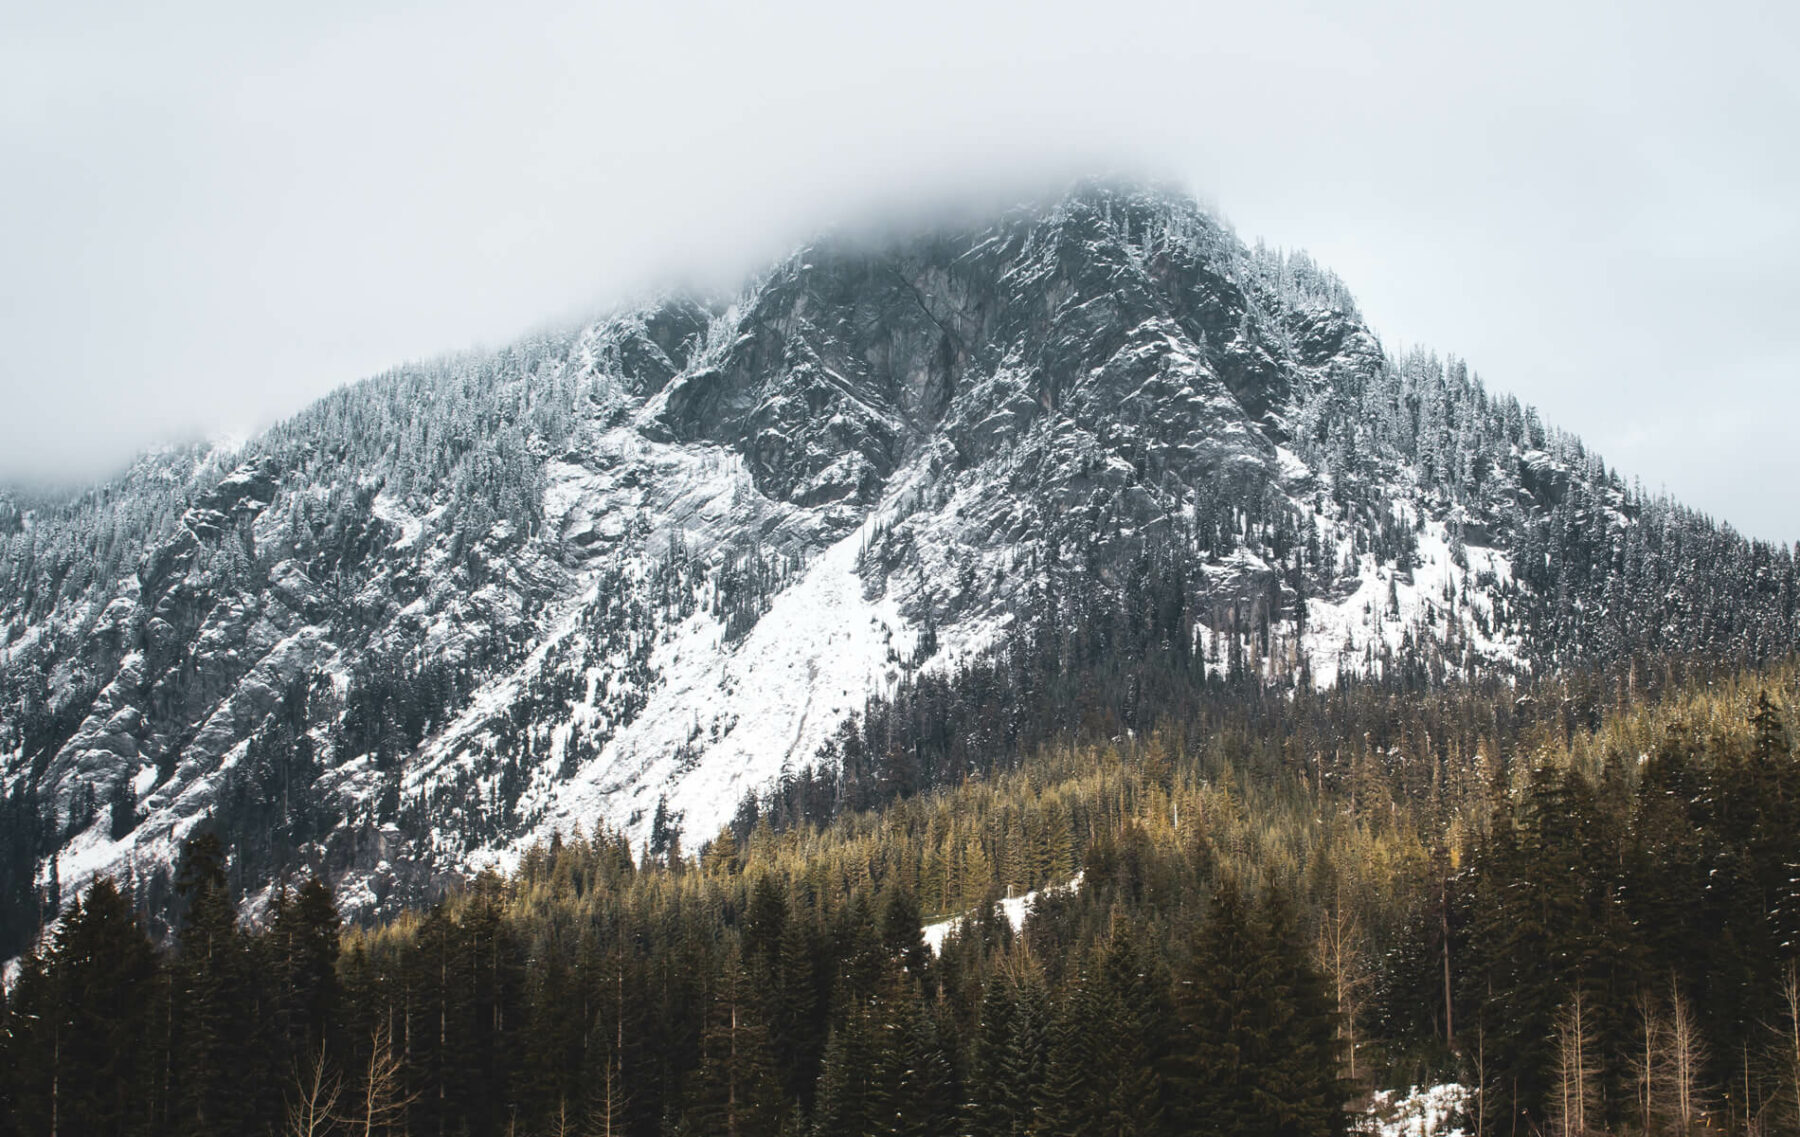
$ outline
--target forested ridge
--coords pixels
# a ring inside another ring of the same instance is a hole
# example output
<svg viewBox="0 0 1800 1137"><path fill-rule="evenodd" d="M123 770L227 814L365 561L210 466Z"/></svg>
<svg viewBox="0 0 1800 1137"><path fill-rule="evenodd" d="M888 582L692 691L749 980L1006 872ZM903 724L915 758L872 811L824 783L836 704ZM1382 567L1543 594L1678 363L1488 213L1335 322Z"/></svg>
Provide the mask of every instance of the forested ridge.
<svg viewBox="0 0 1800 1137"><path fill-rule="evenodd" d="M1255 676L1282 692L1374 676L1409 689L1676 655L1752 665L1783 658L1800 645L1800 565L1790 544L1756 541L1641 486L1453 356L1383 347L1342 282L1303 254L1246 245L1189 197L1165 187L1092 183L988 217L866 241L826 237L780 260L728 297L664 295L499 349L411 364L340 390L241 446L166 450L73 497L0 493L0 959L18 955L99 869L164 933L183 907L173 887L181 841L200 817L228 847L228 886L240 901L300 866L329 877L347 916L375 921L436 900L443 883L583 819L647 840L660 796L669 832L702 841L787 762L812 769L768 803L773 826L815 824L1018 763L1076 730L1098 739L1186 717L1194 686Z"/></svg>
<svg viewBox="0 0 1800 1137"><path fill-rule="evenodd" d="M291 881L255 926L239 923L226 886L226 849L204 834L183 850L178 928L160 945L109 881L93 884L9 985L0 1034L5 1133L817 1134L1336 1134L1368 1090L1450 1078L1479 1089L1464 1124L1477 1134L1800 1132L1800 884L1800 774L1788 733L1800 672L1787 666L1745 674L1663 668L1431 691L1378 682L1286 694L1217 679L1151 730L1069 732L953 783L889 793L822 823L782 814L799 774L684 856L676 833L640 850L612 831L567 834L531 850L509 876L488 873L433 907L369 929L342 925L324 883ZM1043 889L1017 935L996 901ZM934 954L920 926L959 914L965 917Z"/></svg>

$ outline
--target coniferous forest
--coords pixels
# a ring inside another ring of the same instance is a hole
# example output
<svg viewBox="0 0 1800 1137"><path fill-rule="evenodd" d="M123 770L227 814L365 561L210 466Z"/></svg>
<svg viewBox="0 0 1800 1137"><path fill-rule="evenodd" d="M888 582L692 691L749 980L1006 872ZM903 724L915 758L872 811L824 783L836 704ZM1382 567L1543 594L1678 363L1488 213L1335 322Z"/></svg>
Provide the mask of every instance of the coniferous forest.
<svg viewBox="0 0 1800 1137"><path fill-rule="evenodd" d="M1395 1124L1370 1106L1412 1086L1453 1090L1454 1124L1473 1137L1800 1137L1800 560L1641 488L1452 358L1383 350L1340 282L1302 255L1248 248L1186 198L1096 184L974 229L801 249L725 304L674 296L509 348L405 368L341 391L240 449L168 451L71 500L0 498L0 960L0 1137L160 1135L1158 1137L1320 1137Z"/></svg>
<svg viewBox="0 0 1800 1137"><path fill-rule="evenodd" d="M156 939L119 889L100 879L75 900L8 987L0 1032L4 1132L22 1134L1163 1134L1330 1135L1349 1129L1371 1090L1455 1080L1470 1089L1460 1122L1470 1134L1778 1134L1800 1132L1800 769L1790 735L1800 671L1784 665L1746 673L1641 665L1616 673L1422 690L1396 679L1293 694L1213 676L1149 730L1102 722L1018 740L1015 754L961 778L921 776L920 756L883 741L880 706L844 741L857 752L836 777L803 770L741 809L734 826L686 839L671 825L644 849L607 830L566 833L416 913L373 927L346 926L325 883L296 877L241 920L222 842L202 831L182 850L175 927ZM1016 930L1001 900L1030 896L1029 915ZM935 951L922 929L955 920Z"/></svg>

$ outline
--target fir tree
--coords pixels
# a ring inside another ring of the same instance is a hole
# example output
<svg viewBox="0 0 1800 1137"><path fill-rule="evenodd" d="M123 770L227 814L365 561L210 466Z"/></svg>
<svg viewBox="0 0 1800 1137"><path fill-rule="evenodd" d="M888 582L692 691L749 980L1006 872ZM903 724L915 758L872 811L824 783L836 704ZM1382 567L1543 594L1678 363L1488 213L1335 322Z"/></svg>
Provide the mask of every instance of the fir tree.
<svg viewBox="0 0 1800 1137"><path fill-rule="evenodd" d="M719 1134L723 1137L776 1137L785 1105L775 1072L769 1038L763 1023L751 978L738 960L728 960L716 984L701 1041L700 1064L684 1094L687 1104L684 1116L693 1132Z"/></svg>
<svg viewBox="0 0 1800 1137"><path fill-rule="evenodd" d="M109 879L102 878L68 909L45 956L27 960L9 998L5 1053L11 1072L10 1113L19 1132L78 1133L108 1137L141 1132L156 1070L149 1012L156 966L150 944L129 905Z"/></svg>
<svg viewBox="0 0 1800 1137"><path fill-rule="evenodd" d="M231 1134L241 1126L249 1100L244 1093L244 1066L255 1054L249 1047L252 1029L247 952L227 887L225 851L216 836L209 833L193 837L185 844L175 889L188 901L173 970L181 1029L175 1063L185 1127L195 1135Z"/></svg>

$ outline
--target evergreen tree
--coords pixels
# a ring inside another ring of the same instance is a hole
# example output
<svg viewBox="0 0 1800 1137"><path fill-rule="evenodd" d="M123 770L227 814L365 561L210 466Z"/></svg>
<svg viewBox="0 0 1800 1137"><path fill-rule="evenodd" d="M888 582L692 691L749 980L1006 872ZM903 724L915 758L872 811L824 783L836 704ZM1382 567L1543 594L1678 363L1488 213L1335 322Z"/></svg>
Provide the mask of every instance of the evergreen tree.
<svg viewBox="0 0 1800 1137"><path fill-rule="evenodd" d="M966 1115L969 1132L977 1137L1010 1137L1028 1131L1030 1119L1029 1106L1021 1118L1014 1086L1008 1082L1008 1058L1019 1030L1016 999L1004 976L994 976L988 983L980 1005L978 1032L973 1044L967 1087Z"/></svg>
<svg viewBox="0 0 1800 1137"><path fill-rule="evenodd" d="M1141 932L1120 921L1101 955L1097 965L1100 1006L1095 1064L1097 1088L1103 1100L1099 1132L1107 1137L1152 1137L1167 1131L1168 1120L1163 1077L1171 1025L1169 977L1143 943Z"/></svg>
<svg viewBox="0 0 1800 1137"><path fill-rule="evenodd" d="M1097 1004L1093 979L1085 966L1074 974L1051 1021L1042 1101L1033 1116L1031 1132L1037 1137L1076 1137L1100 1131L1107 1097L1098 1079L1097 1035L1101 1027L1101 1009Z"/></svg>
<svg viewBox="0 0 1800 1137"><path fill-rule="evenodd" d="M287 1053L297 1058L314 1052L325 1040L338 1011L338 979L336 970L341 922L330 886L316 877L307 879L289 901L283 893L277 897L267 937L268 945L272 949L277 1008L275 1012Z"/></svg>
<svg viewBox="0 0 1800 1137"><path fill-rule="evenodd" d="M782 928L769 1020L776 1066L788 1096L810 1109L824 1052L831 971L822 957L822 938L808 913L791 909Z"/></svg>
<svg viewBox="0 0 1800 1137"><path fill-rule="evenodd" d="M1206 1130L1255 1137L1324 1137L1344 1131L1343 1094L1338 1081L1334 1017L1325 988L1296 932L1284 897L1271 896L1254 912L1231 877L1222 873L1213 887L1210 910L1194 941L1193 955L1178 975L1174 994L1180 1031L1169 1066L1184 1131Z"/></svg>
<svg viewBox="0 0 1800 1137"><path fill-rule="evenodd" d="M687 1123L694 1132L719 1134L723 1137L776 1137L784 1111L783 1094L775 1074L769 1037L763 1024L752 980L740 962L731 959L716 982L701 1044L700 1064L685 1094Z"/></svg>
<svg viewBox="0 0 1800 1137"><path fill-rule="evenodd" d="M7 1002L5 1056L10 1072L9 1114L19 1133L78 1133L109 1137L142 1132L146 1127L157 1053L148 1012L156 974L152 948L130 907L109 879L101 878L66 913L45 956L28 958Z"/></svg>
<svg viewBox="0 0 1800 1137"><path fill-rule="evenodd" d="M209 832L190 838L184 846L175 888L187 901L173 968L179 1032L175 1062L183 1127L198 1137L239 1132L252 1101L243 1091L249 1082L246 1067L257 1054L251 1045L254 1030L248 956L227 886L225 852L219 839Z"/></svg>

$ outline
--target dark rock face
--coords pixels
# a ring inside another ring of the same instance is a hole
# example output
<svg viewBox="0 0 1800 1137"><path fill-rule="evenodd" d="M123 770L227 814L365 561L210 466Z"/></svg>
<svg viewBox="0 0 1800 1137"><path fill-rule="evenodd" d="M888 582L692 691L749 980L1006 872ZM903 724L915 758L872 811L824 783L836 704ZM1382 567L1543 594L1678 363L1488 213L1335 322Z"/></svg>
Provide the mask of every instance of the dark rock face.
<svg viewBox="0 0 1800 1137"><path fill-rule="evenodd" d="M703 835L759 780L806 760L868 691L980 650L1056 589L1124 594L1152 555L1182 564L1196 648L1249 645L1274 684L1415 664L1436 676L1519 669L1646 650L1786 651L1796 632L1792 556L1747 544L1670 504L1638 498L1572 440L1435 355L1386 356L1338 281L1304 258L1248 248L1182 196L1096 184L978 225L876 241L833 239L802 250L726 303L677 296L498 352L397 372L342 390L238 452L154 455L118 483L56 507L0 500L0 806L23 839L0 867L0 955L85 873L115 871L155 905L181 839L204 824L235 842L234 879L249 897L290 870L328 870L359 914L406 903L550 828L607 821L640 832L662 796Z"/></svg>
<svg viewBox="0 0 1800 1137"><path fill-rule="evenodd" d="M742 451L762 492L803 506L840 500L870 506L904 459L942 434L965 469L986 462L1046 421L1062 423L1106 450L1143 441L1139 461L1217 474L1221 415L1238 434L1261 422L1292 391L1278 330L1258 331L1251 302L1239 285L1201 259L1206 247L1172 242L1155 207L1098 193L1069 199L1053 220L1025 216L1002 228L884 249L815 247L778 271L741 318L742 334L717 363L684 376L670 389L661 418L676 438L717 442ZM1216 250L1229 249L1229 238L1204 218L1188 218ZM1334 355L1351 333L1340 325L1321 357ZM1135 225L1145 247L1119 239Z"/></svg>
<svg viewBox="0 0 1800 1137"><path fill-rule="evenodd" d="M654 395L663 389L671 379L682 372L711 321L713 315L692 299L677 298L646 313L639 325L630 328L618 339L617 366L631 393L643 396Z"/></svg>

